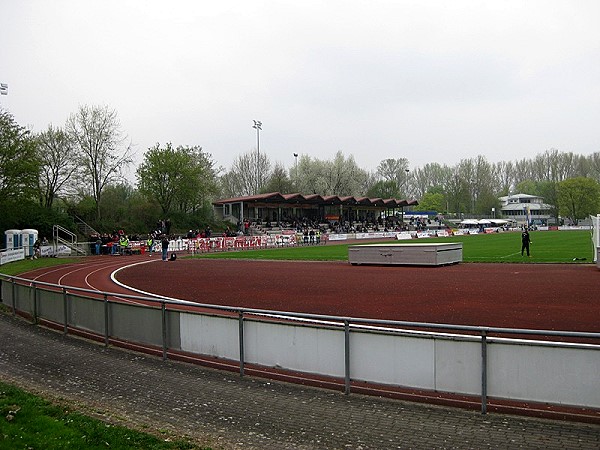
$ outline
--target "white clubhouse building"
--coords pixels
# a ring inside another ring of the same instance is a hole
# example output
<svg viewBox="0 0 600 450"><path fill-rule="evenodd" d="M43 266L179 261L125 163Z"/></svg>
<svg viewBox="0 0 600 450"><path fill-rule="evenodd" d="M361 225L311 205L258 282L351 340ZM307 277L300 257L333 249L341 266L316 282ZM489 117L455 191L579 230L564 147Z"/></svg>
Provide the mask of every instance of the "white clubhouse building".
<svg viewBox="0 0 600 450"><path fill-rule="evenodd" d="M552 206L543 202L543 198L538 196L526 194L512 194L514 195L504 196L499 198L502 204L501 209L502 217L514 221L519 225L536 225L547 224L552 215L550 214Z"/></svg>

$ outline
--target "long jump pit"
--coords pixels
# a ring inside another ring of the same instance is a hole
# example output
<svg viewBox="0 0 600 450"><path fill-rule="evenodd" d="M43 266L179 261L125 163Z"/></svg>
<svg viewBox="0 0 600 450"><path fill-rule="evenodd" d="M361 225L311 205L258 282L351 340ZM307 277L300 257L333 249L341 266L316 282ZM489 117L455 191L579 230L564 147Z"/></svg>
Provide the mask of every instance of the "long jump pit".
<svg viewBox="0 0 600 450"><path fill-rule="evenodd" d="M386 265L407 265L430 266L438 266L458 263L462 261L462 253L463 247L461 242L456 243L431 243L405 244L385 244L381 243L361 245L352 245L348 247L348 252L349 262L353 265L367 264Z"/></svg>

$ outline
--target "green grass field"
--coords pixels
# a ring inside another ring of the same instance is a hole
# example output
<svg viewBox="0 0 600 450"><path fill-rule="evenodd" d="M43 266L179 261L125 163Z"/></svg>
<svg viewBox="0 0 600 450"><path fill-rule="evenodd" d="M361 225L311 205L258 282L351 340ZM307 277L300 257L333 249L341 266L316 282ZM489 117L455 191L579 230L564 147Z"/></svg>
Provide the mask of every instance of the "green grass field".
<svg viewBox="0 0 600 450"><path fill-rule="evenodd" d="M8 275L15 275L39 268L77 262L82 260L80 258L39 258L34 260L26 259L9 263L2 266L0 266L0 273Z"/></svg>
<svg viewBox="0 0 600 450"><path fill-rule="evenodd" d="M463 262L522 263L591 263L593 255L591 236L590 231L532 231L531 236L531 258L522 257L520 253L521 245L520 233L513 232L432 238L421 240L399 241L381 240L386 243L410 244L426 242L463 242ZM339 244L330 242L326 245L258 250L236 251L201 254L195 257L208 258L232 258L266 260L344 261L348 259L348 244Z"/></svg>

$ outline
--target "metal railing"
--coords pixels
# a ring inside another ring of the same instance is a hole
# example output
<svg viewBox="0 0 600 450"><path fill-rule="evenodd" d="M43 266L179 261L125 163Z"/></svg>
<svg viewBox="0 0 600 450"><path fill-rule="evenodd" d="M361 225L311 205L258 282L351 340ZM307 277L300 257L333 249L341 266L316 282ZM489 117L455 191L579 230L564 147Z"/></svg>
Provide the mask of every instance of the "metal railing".
<svg viewBox="0 0 600 450"><path fill-rule="evenodd" d="M83 256L90 254L85 244L86 243L77 243L77 235L69 230L59 225L53 225L53 238L55 246L57 247L60 245L65 245L77 254Z"/></svg>
<svg viewBox="0 0 600 450"><path fill-rule="evenodd" d="M336 333L343 333L343 343L339 349L343 354L344 393L350 394L353 380L351 368L364 363L352 358L352 339L363 334L383 336L402 336L408 339L433 339L477 343L480 347L480 393L482 414L487 413L490 367L488 359L490 344L508 345L537 346L542 349L575 349L589 352L590 358L583 367L600 367L600 333L521 329L473 326L346 317L224 306L192 302L157 296L153 297L129 295L64 286L0 274L0 302L11 308L13 314L19 312L29 315L36 325L42 319L62 325L65 335L71 330L81 329L102 336L107 347L113 339L128 339L142 345L154 345L162 349L162 357L166 360L170 350L181 351L184 331L179 328L180 315L220 317L237 322L237 360L240 376L244 376L249 343L246 328L249 323L267 324L292 327L308 327L320 330L332 330ZM574 340L585 340L585 343L527 340L528 336L563 338ZM600 392L600 380L595 372L591 377L595 382L592 392ZM132 334L153 333L140 338L128 338ZM594 401L592 408L600 408L600 398ZM448 332L467 333L463 335L448 334ZM543 383L544 373L536 383ZM293 366L281 369L296 370ZM88 313L90 318L84 318L84 313ZM155 323L156 329L148 324ZM465 392L455 392L459 396ZM208 356L223 357L217 354ZM140 328L135 330L126 327Z"/></svg>
<svg viewBox="0 0 600 450"><path fill-rule="evenodd" d="M83 220L83 219L76 215L72 215L80 232L83 236L87 236L98 235L100 234L91 226Z"/></svg>

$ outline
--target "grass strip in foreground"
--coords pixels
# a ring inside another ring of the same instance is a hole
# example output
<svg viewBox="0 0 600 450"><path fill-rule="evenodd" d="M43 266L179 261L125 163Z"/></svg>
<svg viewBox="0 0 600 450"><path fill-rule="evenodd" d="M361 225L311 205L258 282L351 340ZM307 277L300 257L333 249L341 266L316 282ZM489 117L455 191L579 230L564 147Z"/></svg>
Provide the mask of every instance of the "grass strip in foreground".
<svg viewBox="0 0 600 450"><path fill-rule="evenodd" d="M89 449L146 449L150 450L197 449L194 445L182 440L169 440L168 436L162 439L152 435L109 424L86 416L76 412L71 412L67 407L54 405L47 401L7 384L0 382L0 449Z"/></svg>

